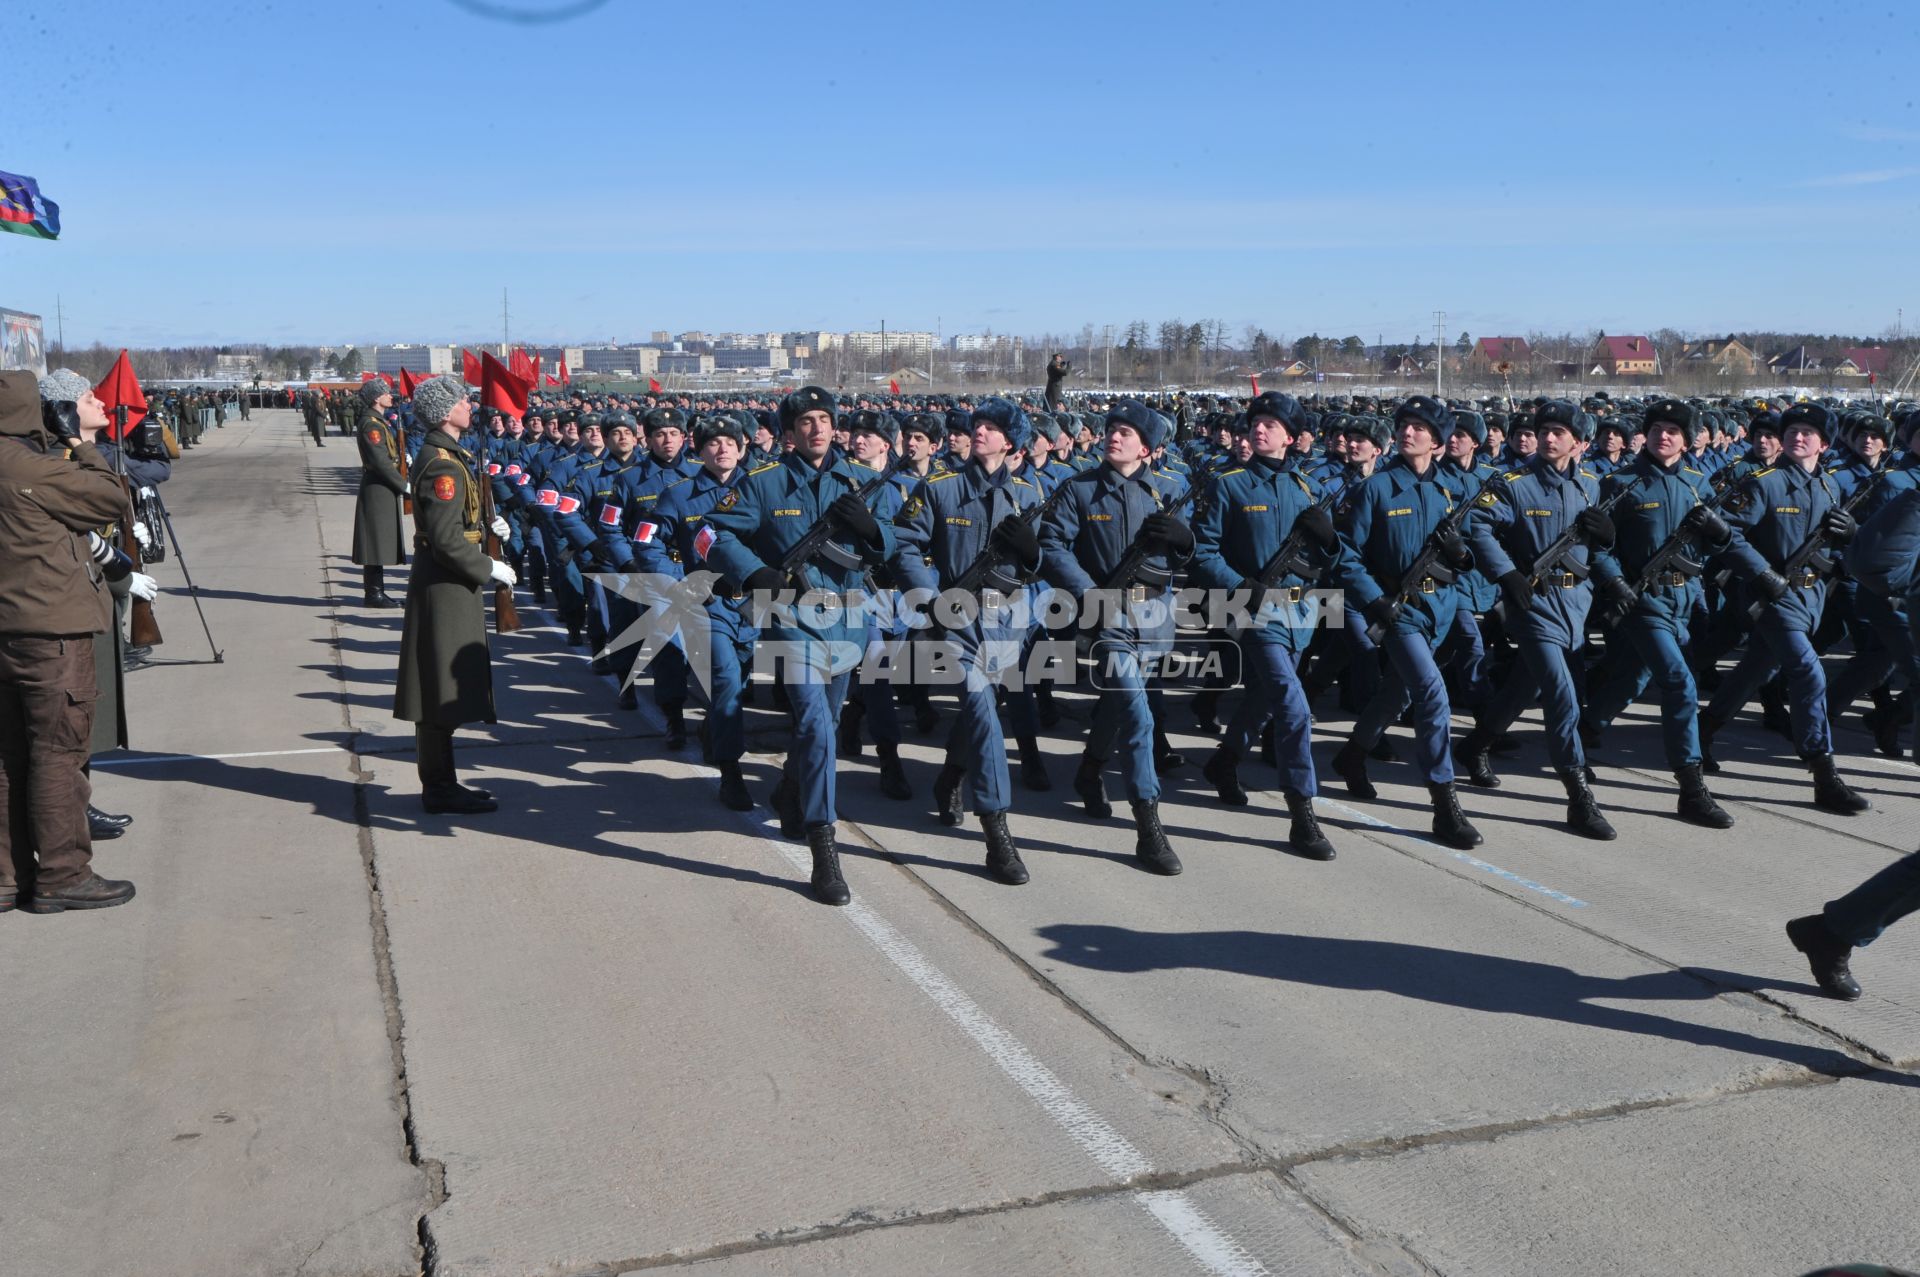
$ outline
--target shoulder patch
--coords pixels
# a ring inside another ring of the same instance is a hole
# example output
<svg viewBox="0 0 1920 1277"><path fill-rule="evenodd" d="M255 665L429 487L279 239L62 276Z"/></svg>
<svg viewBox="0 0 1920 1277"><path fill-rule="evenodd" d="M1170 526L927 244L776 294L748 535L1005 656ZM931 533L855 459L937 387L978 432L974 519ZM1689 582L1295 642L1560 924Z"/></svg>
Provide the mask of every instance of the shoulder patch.
<svg viewBox="0 0 1920 1277"><path fill-rule="evenodd" d="M369 442L375 444L379 444L383 442L383 436L381 431L377 426L369 429L367 433Z"/></svg>
<svg viewBox="0 0 1920 1277"><path fill-rule="evenodd" d="M433 494L436 500L449 502L454 499L456 492L456 483L454 477L450 475L440 475L435 477L433 487Z"/></svg>
<svg viewBox="0 0 1920 1277"><path fill-rule="evenodd" d="M715 513L724 513L731 510L737 504L739 497L739 489L737 484L718 500L713 508Z"/></svg>

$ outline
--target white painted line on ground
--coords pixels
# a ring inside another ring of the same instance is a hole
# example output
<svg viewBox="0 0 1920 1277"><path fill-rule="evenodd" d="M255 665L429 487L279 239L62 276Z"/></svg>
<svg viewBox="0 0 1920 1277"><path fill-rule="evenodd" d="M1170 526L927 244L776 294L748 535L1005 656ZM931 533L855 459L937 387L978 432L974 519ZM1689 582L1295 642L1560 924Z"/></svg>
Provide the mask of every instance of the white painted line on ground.
<svg viewBox="0 0 1920 1277"><path fill-rule="evenodd" d="M1571 908L1589 908L1588 902L1531 880L1460 850L1442 848L1453 858L1504 880L1562 903ZM1392 832L1406 834L1406 830L1361 811L1322 796L1315 798L1316 803L1347 817L1371 826Z"/></svg>
<svg viewBox="0 0 1920 1277"><path fill-rule="evenodd" d="M212 761L336 753L341 752L341 747L329 746L303 749L210 754L181 754L147 755L124 758L104 758L92 760L91 766L97 768L127 767L166 763Z"/></svg>
<svg viewBox="0 0 1920 1277"><path fill-rule="evenodd" d="M1077 1097L1056 1074L927 959L923 953L870 907L857 900L837 911L979 1046L992 1062L1034 1100L1107 1173L1119 1181L1152 1173L1151 1162L1128 1140ZM1207 1272L1220 1277L1257 1277L1270 1271L1238 1242L1211 1221L1183 1190L1159 1190L1134 1193L1134 1198ZM812 874L811 855L769 834L764 824L747 818L755 834L805 880Z"/></svg>

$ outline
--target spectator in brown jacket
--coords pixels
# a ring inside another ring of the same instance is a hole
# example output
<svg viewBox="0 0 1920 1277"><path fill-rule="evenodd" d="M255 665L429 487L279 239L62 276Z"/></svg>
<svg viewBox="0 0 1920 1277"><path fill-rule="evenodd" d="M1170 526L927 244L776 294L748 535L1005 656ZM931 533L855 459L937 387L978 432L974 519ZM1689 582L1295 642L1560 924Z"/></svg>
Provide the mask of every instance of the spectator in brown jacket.
<svg viewBox="0 0 1920 1277"><path fill-rule="evenodd" d="M128 517L121 485L93 446L82 442L83 433L106 426L106 413L83 377L64 369L38 380L31 372L0 370L0 913L20 904L38 913L111 907L134 897L133 883L103 879L93 872L87 807L91 792L85 773L97 690L93 638L111 624L110 594L89 551L88 530Z"/></svg>

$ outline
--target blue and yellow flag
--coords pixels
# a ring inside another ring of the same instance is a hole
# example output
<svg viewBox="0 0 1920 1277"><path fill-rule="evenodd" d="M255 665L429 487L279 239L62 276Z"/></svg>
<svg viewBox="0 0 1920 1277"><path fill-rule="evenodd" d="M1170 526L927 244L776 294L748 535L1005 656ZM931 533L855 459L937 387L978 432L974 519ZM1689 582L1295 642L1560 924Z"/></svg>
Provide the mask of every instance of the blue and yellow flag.
<svg viewBox="0 0 1920 1277"><path fill-rule="evenodd" d="M42 196L34 179L0 172L0 231L8 231L50 240L59 238L59 206Z"/></svg>

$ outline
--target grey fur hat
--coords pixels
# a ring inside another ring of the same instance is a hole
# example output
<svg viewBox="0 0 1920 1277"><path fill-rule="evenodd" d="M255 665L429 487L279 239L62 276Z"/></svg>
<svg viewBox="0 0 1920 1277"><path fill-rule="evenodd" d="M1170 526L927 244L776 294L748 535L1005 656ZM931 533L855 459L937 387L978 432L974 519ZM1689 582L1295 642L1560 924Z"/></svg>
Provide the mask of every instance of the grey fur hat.
<svg viewBox="0 0 1920 1277"><path fill-rule="evenodd" d="M357 393L364 403L371 404L377 401L381 396L395 394L394 388L382 378L376 376L371 380L364 383L360 386Z"/></svg>
<svg viewBox="0 0 1920 1277"><path fill-rule="evenodd" d="M77 402L79 398L92 391L92 384L74 370L64 368L52 372L39 380L39 393L42 400L50 402Z"/></svg>
<svg viewBox="0 0 1920 1277"><path fill-rule="evenodd" d="M451 375L438 375L430 378L416 386L413 403L415 417L428 426L435 426L443 423L457 402L466 398L466 390L463 382Z"/></svg>

